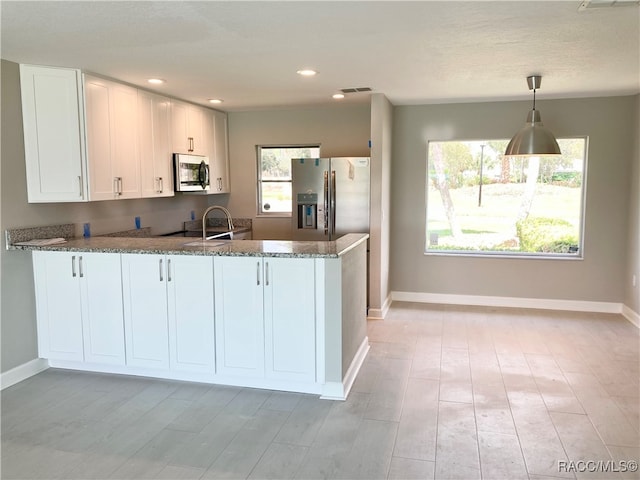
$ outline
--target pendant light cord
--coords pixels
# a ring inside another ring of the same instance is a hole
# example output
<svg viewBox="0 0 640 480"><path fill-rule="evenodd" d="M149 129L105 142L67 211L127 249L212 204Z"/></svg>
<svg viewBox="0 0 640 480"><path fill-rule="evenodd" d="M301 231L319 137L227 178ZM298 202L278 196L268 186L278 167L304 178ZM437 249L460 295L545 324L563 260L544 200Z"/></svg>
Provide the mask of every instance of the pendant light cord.
<svg viewBox="0 0 640 480"><path fill-rule="evenodd" d="M536 91L535 87L534 89L533 87L533 110L535 110Z"/></svg>

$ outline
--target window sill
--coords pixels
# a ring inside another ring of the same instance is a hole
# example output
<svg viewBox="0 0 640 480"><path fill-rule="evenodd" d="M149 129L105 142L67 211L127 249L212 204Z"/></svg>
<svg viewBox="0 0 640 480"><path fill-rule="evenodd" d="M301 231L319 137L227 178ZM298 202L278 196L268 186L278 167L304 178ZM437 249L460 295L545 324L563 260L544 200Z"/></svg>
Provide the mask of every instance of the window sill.
<svg viewBox="0 0 640 480"><path fill-rule="evenodd" d="M463 257L508 259L545 260L584 260L583 255L573 254L539 254L513 253L513 254L498 252L477 252L455 251L434 251L428 250L423 252L425 256L448 256Z"/></svg>
<svg viewBox="0 0 640 480"><path fill-rule="evenodd" d="M290 218L292 217L291 213L287 213L284 212L280 213L258 213L256 217L259 218Z"/></svg>

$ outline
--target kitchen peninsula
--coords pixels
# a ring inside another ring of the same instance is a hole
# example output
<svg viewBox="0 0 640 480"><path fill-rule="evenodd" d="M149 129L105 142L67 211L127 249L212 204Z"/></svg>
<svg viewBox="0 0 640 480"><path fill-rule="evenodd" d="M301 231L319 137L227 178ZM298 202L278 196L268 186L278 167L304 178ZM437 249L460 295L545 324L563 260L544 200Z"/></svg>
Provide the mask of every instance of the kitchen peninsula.
<svg viewBox="0 0 640 480"><path fill-rule="evenodd" d="M37 312L39 357L47 359L51 367L154 377L318 394L327 399L345 399L369 348L366 327L366 234L348 234L332 242L235 240L228 241L175 238L139 238L95 237L69 240L63 244L44 246L10 245L10 249L32 249Z"/></svg>

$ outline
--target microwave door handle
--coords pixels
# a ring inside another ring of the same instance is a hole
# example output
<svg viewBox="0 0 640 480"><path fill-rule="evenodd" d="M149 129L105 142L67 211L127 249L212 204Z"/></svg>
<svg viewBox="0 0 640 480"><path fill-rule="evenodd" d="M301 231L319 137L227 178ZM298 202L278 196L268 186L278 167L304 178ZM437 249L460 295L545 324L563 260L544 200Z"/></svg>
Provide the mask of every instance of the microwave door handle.
<svg viewBox="0 0 640 480"><path fill-rule="evenodd" d="M210 169L209 165L205 164L205 180L204 187L208 187L210 184Z"/></svg>
<svg viewBox="0 0 640 480"><path fill-rule="evenodd" d="M201 187L204 191L209 182L209 169L208 165L206 165L204 161L202 161L199 166L198 173L198 182Z"/></svg>

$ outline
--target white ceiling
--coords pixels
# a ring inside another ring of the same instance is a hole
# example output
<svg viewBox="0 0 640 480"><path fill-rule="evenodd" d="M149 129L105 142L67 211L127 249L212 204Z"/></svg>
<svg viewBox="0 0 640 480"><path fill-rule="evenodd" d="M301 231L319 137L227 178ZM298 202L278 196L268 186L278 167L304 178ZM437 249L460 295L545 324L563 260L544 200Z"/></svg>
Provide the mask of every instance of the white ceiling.
<svg viewBox="0 0 640 480"><path fill-rule="evenodd" d="M202 104L209 98L223 98L225 103L216 107L227 111L295 105L314 105L337 102L330 97L341 88L371 87L374 92L384 93L394 105L531 99L525 78L532 73L544 75L538 98L626 95L640 92L640 9L637 5L577 11L582 1L408 1L401 1L195 2L161 1L118 2L72 1L53 2L1 1L1 57L9 61L80 68ZM314 78L302 78L294 72L300 68L314 68L320 73ZM153 88L144 82L148 77L166 78L167 84ZM341 102L368 101L368 93L351 94Z"/></svg>

